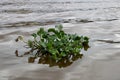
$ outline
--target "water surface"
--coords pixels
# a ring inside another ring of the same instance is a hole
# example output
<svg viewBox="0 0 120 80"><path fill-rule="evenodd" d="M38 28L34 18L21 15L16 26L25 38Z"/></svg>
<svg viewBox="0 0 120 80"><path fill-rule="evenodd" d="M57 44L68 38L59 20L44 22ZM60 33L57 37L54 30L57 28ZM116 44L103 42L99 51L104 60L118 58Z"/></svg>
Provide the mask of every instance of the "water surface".
<svg viewBox="0 0 120 80"><path fill-rule="evenodd" d="M118 0L59 0L61 1L55 0L44 0L46 1L40 0L0 0L0 80L120 80L120 67L119 69L120 63L119 64L120 58L120 6L120 1ZM16 49L19 50L19 54L23 54L27 50L23 47L24 43L20 42L16 43L14 40L18 37L17 36L21 35L25 36L26 40L31 38L30 34L34 32L41 27L45 27L46 29L50 27L54 27L56 24L60 24L60 23L64 26L64 30L68 33L77 33L78 35L82 35L89 36L90 38L90 45L91 47L87 52L83 51L81 52L84 54L83 58L76 61L71 65L69 67L63 68L59 68L56 66L51 68L47 65L37 64L38 63L31 64L27 63L28 58L27 56L23 57L20 58L16 57L14 53Z"/></svg>

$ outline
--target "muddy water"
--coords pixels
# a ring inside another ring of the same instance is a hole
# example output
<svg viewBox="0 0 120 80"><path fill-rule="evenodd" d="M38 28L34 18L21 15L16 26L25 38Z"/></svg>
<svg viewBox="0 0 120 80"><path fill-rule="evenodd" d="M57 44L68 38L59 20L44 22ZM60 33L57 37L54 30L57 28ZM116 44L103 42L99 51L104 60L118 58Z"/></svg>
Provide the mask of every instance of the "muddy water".
<svg viewBox="0 0 120 80"><path fill-rule="evenodd" d="M0 0L0 80L120 80L120 67L119 69L120 63L120 9L120 1L118 0L59 0L61 1L55 0L44 0L46 1L40 0ZM59 24L59 23L63 24L64 28L65 31L69 33L76 33L80 35L85 35L90 37L90 45L91 47L87 52L83 51L81 52L85 55L84 56L83 58L76 61L72 64L69 66L65 68L59 68L56 66L51 68L47 65L39 64L36 63L32 64L27 63L28 57L29 56L25 56L20 58L16 57L14 53L16 49L19 50L19 53L22 54L28 49L23 48L24 44L21 42L16 43L14 40L18 37L17 36L21 35L25 36L26 40L31 38L30 35L33 31L34 32L41 27L46 27L44 28L52 27L57 24Z"/></svg>

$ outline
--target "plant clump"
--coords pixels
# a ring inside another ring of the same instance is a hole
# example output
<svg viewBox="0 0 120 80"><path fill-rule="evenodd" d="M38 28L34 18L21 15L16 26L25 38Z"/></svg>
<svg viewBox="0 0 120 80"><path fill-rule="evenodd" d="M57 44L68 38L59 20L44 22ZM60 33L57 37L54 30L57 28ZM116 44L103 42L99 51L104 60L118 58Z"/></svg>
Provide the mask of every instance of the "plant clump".
<svg viewBox="0 0 120 80"><path fill-rule="evenodd" d="M26 42L27 46L27 47L31 49L30 52L32 52L36 51L35 55L34 53L34 58L40 57L42 59L41 55L42 56L45 57L45 55L51 59L57 62L58 62L67 57L67 58L71 58L75 59L74 58L73 56L82 55L81 53L80 55L80 51L84 48L86 51L87 49L89 46L88 47L89 38L85 36L79 36L76 34L68 34L63 31L63 27L62 25L58 25L56 26L54 27L56 28L49 28L48 30L44 30L44 28L40 28L37 32L32 34L33 39L34 38L33 40L29 40ZM19 38L22 40L23 40L20 36Z"/></svg>

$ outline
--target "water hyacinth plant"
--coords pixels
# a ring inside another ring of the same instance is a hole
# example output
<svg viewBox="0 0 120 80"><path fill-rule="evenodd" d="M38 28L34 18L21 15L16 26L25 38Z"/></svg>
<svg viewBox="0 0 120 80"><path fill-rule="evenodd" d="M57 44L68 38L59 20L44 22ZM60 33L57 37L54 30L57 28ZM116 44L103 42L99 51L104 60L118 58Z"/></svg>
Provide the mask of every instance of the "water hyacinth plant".
<svg viewBox="0 0 120 80"><path fill-rule="evenodd" d="M86 51L87 49L89 46L88 47L89 38L85 36L79 36L76 34L68 34L63 31L63 27L62 25L59 25L55 26L55 28L49 28L48 30L44 30L44 28L40 28L37 32L32 34L32 38L33 36L34 40L29 40L26 42L24 42L28 45L26 46L31 49L30 51L31 53L35 51L37 52L34 54L34 58L40 57L46 55L48 56L49 54L49 58L50 58L56 61L56 62L61 60L66 57L69 58L67 57L71 58L73 56L80 55L80 51L84 48ZM22 40L23 40L20 36L19 38Z"/></svg>

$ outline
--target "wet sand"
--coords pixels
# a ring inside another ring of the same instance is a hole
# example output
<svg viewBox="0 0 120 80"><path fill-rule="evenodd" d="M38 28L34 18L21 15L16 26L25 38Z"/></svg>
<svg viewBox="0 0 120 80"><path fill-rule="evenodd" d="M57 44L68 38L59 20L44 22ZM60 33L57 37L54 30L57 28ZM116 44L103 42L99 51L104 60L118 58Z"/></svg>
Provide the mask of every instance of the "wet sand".
<svg viewBox="0 0 120 80"><path fill-rule="evenodd" d="M1 5L0 12L0 80L120 80L120 67L119 69L120 63L120 29L120 8L119 0L107 0L103 1L99 0L97 1L93 0L89 1L85 0L85 1L80 0L76 1L77 0L71 1L72 0L59 1L53 0L52 2L48 0L47 1L35 0L36 1L28 0L24 1L16 0L10 0L12 1L4 0L0 0L0 7ZM87 51L83 51L81 52L85 55L80 59L79 59L69 66L64 68L59 68L58 66L50 67L46 64L28 63L28 56L20 57L16 57L15 55L15 51L18 50L20 55L21 54L25 54L23 53L28 50L23 47L25 44L21 42L16 43L15 40L19 35L23 35L24 36L26 40L31 38L30 34L36 31L41 27L47 28L52 27L60 23L65 27L63 29L68 33L77 33L78 35L82 35L89 36L90 38L90 44L89 42L90 47ZM51 7L51 9L47 8Z"/></svg>

